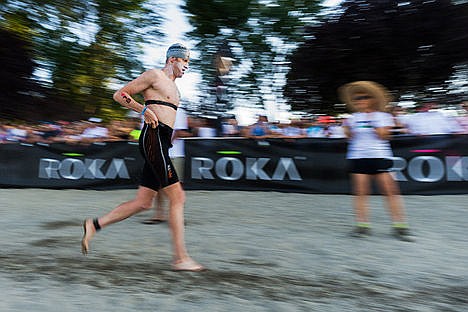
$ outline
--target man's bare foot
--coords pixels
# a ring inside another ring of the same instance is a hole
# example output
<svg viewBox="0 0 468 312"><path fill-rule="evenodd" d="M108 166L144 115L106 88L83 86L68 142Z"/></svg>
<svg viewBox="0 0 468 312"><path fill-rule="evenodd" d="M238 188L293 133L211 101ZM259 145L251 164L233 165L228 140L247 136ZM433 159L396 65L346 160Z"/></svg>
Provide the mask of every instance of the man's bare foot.
<svg viewBox="0 0 468 312"><path fill-rule="evenodd" d="M86 219L83 223L83 230L84 232L83 237L81 242L82 252L85 255L89 254L88 253L89 247L89 242L96 232L96 230L91 219Z"/></svg>
<svg viewBox="0 0 468 312"><path fill-rule="evenodd" d="M183 260L175 262L172 265L172 270L175 271L187 271L198 272L207 270L205 267L197 263L197 262L190 258L186 259L188 260Z"/></svg>

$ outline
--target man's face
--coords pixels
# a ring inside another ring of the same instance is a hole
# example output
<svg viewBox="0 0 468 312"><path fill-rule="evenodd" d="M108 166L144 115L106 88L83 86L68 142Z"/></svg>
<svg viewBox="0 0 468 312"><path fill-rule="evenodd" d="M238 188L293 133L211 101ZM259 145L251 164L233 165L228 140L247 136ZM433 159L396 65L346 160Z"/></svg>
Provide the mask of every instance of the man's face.
<svg viewBox="0 0 468 312"><path fill-rule="evenodd" d="M188 70L189 66L189 59L187 58L174 58L173 67L173 71L175 76L179 78L183 76L186 70Z"/></svg>

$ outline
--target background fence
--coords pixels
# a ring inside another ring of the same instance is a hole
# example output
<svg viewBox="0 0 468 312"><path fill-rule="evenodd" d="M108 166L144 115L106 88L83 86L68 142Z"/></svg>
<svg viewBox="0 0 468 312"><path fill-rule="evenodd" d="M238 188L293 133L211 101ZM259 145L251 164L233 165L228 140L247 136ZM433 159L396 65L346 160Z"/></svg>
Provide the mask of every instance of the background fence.
<svg viewBox="0 0 468 312"><path fill-rule="evenodd" d="M350 190L345 158L346 140L340 139L272 139L258 140L242 138L214 138L208 139L193 138L185 140L186 157L184 187L188 189L211 190L272 190L276 191L333 194L349 194ZM133 188L137 186L143 161L136 144L131 142L114 142L87 145L45 144L0 144L0 186L5 187L16 187L98 189ZM407 136L395 137L392 141L395 179L399 181L403 194L468 194L468 135L439 135L420 137Z"/></svg>

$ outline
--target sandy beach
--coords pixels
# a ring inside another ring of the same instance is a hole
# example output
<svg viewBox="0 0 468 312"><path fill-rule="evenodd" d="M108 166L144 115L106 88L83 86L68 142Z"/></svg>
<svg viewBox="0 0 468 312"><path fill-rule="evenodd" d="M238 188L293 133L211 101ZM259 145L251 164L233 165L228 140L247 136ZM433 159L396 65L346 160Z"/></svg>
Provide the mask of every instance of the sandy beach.
<svg viewBox="0 0 468 312"><path fill-rule="evenodd" d="M168 224L144 225L140 222L153 214L147 211L105 229L95 236L88 257L80 253L82 219L103 214L121 202L132 199L135 190L98 191L24 189L1 189L0 194L0 222L2 230L0 261L0 311L223 311L468 311L468 237L466 229L468 195L424 196L404 196L407 215L415 239L413 243L399 241L391 235L389 218L382 197L371 197L373 236L361 239L348 236L353 224L351 197L347 195L320 195L271 192L188 191L186 210L186 241L191 256L207 267L209 271L200 273L174 272L170 271L171 249Z"/></svg>

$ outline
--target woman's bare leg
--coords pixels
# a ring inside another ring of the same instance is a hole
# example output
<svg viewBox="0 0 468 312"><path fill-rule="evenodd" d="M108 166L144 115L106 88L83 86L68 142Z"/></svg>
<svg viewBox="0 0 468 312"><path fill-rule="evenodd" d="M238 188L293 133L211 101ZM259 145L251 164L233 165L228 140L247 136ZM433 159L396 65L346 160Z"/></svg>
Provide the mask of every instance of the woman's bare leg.
<svg viewBox="0 0 468 312"><path fill-rule="evenodd" d="M376 175L377 181L382 193L386 197L391 218L394 223L405 223L405 218L403 204L400 194L399 187L396 181L395 181L390 173L384 173Z"/></svg>
<svg viewBox="0 0 468 312"><path fill-rule="evenodd" d="M352 180L354 197L354 201L355 219L357 223L369 223L369 214L368 199L370 191L371 183L371 176L366 174L356 174L351 174Z"/></svg>
<svg viewBox="0 0 468 312"><path fill-rule="evenodd" d="M393 224L393 232L395 236L402 240L410 242L414 240L409 236L411 235L409 231L408 226L405 220L404 210L398 184L390 173L383 173L377 175L377 180L382 192L387 198L388 206Z"/></svg>

